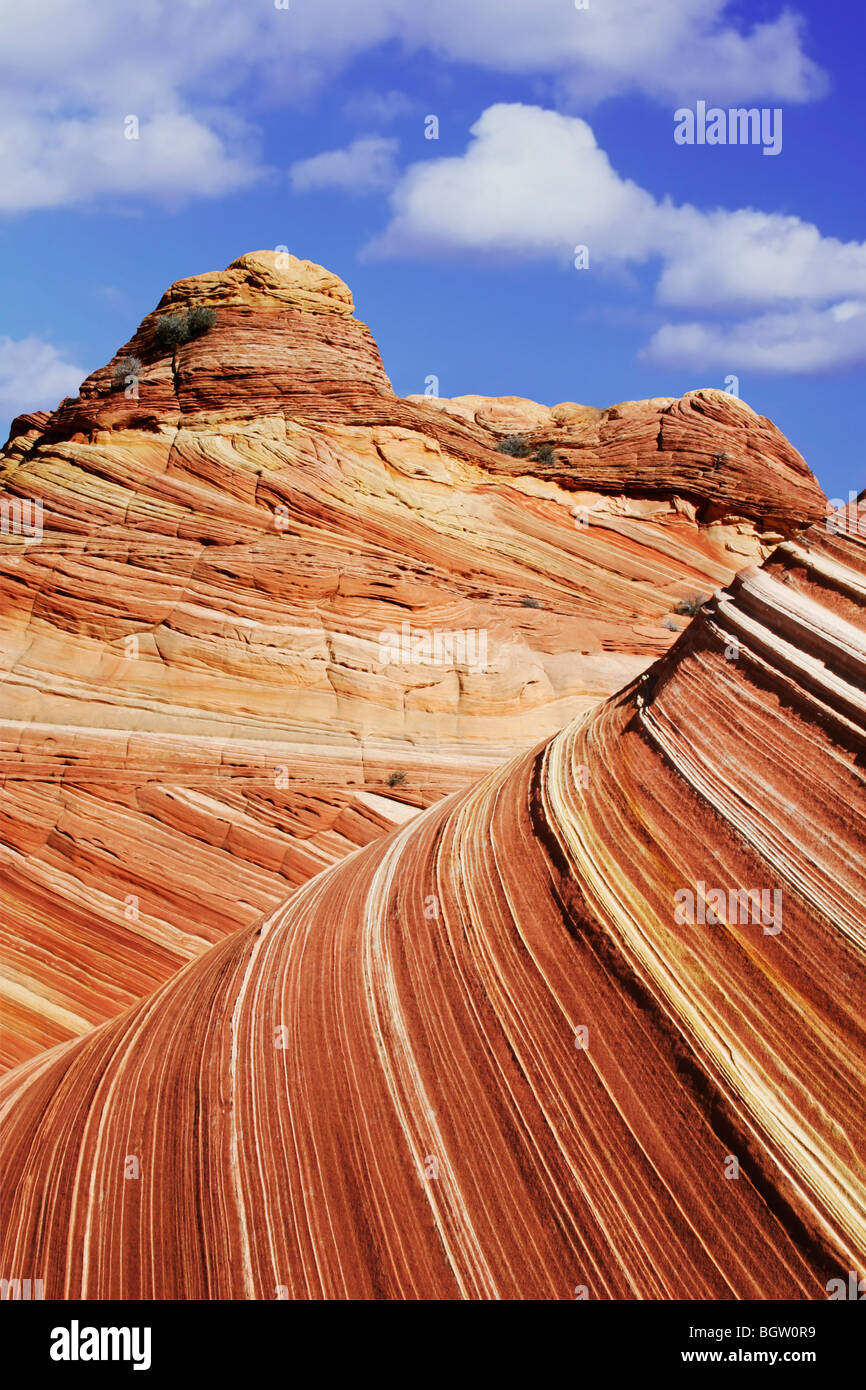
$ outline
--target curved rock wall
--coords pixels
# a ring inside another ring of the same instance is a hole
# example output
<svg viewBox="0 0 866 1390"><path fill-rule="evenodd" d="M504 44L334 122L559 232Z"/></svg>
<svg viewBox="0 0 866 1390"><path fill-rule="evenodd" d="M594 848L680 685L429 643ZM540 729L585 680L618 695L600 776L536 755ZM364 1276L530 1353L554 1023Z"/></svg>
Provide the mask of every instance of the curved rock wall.
<svg viewBox="0 0 866 1390"><path fill-rule="evenodd" d="M558 734L307 883L263 921L238 931L120 1018L19 1068L1 1084L0 1181L7 1200L3 1268L43 1274L48 1298L823 1298L827 1281L866 1261L862 1078L866 1064L866 798L866 522L853 507L836 532L816 526L718 594L653 669Z"/></svg>

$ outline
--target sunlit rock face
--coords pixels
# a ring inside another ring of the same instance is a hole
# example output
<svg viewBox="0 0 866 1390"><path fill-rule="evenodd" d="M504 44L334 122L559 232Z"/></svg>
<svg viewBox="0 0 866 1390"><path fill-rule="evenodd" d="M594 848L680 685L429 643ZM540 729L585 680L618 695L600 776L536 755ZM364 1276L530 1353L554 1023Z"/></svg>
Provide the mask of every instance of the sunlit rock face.
<svg viewBox="0 0 866 1390"><path fill-rule="evenodd" d="M172 286L130 341L53 413L20 417L0 461L0 484L12 524L0 533L0 870L4 907L0 936L0 1065L13 1065L117 1015L226 936L262 919L312 876L553 733L635 677L674 642L695 603L824 513L824 497L802 459L770 422L719 391L595 410L570 403L551 408L514 400L396 398L369 330L354 317L351 291L331 272L288 255L260 252ZM194 310L215 321L183 342L167 343L163 325Z"/></svg>
<svg viewBox="0 0 866 1390"><path fill-rule="evenodd" d="M244 1298L816 1299L866 1261L862 1078L866 1067L866 797L866 506L782 544L762 567L749 567L707 604L668 654L594 711L305 884L260 922L241 928L121 1017L16 1069L1 1082L0 1180L6 1203L3 1267L43 1273L47 1297Z"/></svg>

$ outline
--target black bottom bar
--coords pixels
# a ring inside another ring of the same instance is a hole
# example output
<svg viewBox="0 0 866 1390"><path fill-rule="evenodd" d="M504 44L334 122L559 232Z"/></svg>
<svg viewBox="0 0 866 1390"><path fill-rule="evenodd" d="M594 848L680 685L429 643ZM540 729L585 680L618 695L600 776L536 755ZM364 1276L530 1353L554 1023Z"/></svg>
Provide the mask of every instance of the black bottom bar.
<svg viewBox="0 0 866 1390"><path fill-rule="evenodd" d="M438 1372L451 1381L478 1373L488 1382L500 1362L513 1378L527 1358L534 1365L533 1382L570 1373L579 1379L632 1372L663 1381L670 1376L700 1377L710 1367L736 1373L743 1367L762 1366L770 1378L795 1366L811 1371L817 1383L860 1364L864 1318L858 1299L822 1302L576 1302L568 1305L510 1304L506 1314L499 1305L389 1304L301 1303L3 1302L0 1306L5 1365L46 1376L51 1383L131 1375L171 1384L176 1376L214 1372L223 1383L230 1375L259 1379L277 1374L291 1381L324 1371L330 1377L344 1368L352 1378L373 1374L388 1381L427 1380Z"/></svg>

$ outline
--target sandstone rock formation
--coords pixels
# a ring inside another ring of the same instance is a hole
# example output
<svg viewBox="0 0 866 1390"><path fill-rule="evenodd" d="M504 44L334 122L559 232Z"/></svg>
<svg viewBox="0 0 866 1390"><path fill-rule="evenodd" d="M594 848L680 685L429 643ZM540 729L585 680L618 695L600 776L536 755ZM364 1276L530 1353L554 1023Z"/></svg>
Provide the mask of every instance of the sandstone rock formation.
<svg viewBox="0 0 866 1390"><path fill-rule="evenodd" d="M854 507L833 531L817 525L722 590L651 670L554 737L310 881L263 921L237 931L123 1016L20 1067L0 1084L0 1183L6 1204L3 1268L46 1278L46 1296L105 1298L824 1298L827 1281L866 1262L866 1197L862 1081L866 1059L866 506L859 531Z"/></svg>
<svg viewBox="0 0 866 1390"><path fill-rule="evenodd" d="M351 292L334 274L293 257L264 252L241 257L228 270L177 282L117 355L54 412L20 417L0 461L3 500L35 499L43 506L43 538L0 534L0 885L0 1063L11 1066L115 1016L228 934L256 922L311 876L555 731L647 668L689 620L676 609L688 595L705 595L824 513L824 497L802 459L768 421L719 391L598 410L515 401L400 399L394 395L369 331L354 318ZM168 348L158 324L192 308L216 312L209 331ZM461 658L454 634L486 642L486 663ZM510 434L522 435L522 458L499 451ZM424 659L444 632L441 663Z"/></svg>

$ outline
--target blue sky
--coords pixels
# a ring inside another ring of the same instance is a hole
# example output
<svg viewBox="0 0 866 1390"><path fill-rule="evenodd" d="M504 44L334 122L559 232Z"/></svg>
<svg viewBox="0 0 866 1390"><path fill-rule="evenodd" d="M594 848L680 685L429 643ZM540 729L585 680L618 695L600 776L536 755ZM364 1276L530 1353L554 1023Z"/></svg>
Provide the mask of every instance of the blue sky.
<svg viewBox="0 0 866 1390"><path fill-rule="evenodd" d="M866 230L863 205L863 14L851 1L727 4L722 0L593 0L581 11L569 0L296 0L281 10L270 0L139 0L130 8L105 0L48 0L36 7L0 0L0 248L6 273L0 320L0 434L19 411L51 407L126 340L172 280L226 265L244 251L282 245L337 272L353 287L358 316L370 325L398 393L420 392L434 374L442 394L522 395L550 404L567 399L600 406L738 380L742 398L777 422L810 463L829 496L843 498L865 484L860 402L866 349ZM701 102L781 111L782 150L766 156L760 144L676 144L674 112ZM589 267L574 269L576 245L588 247ZM138 140L126 139L124 122L137 116ZM425 139L429 115L438 119L438 139Z"/></svg>

